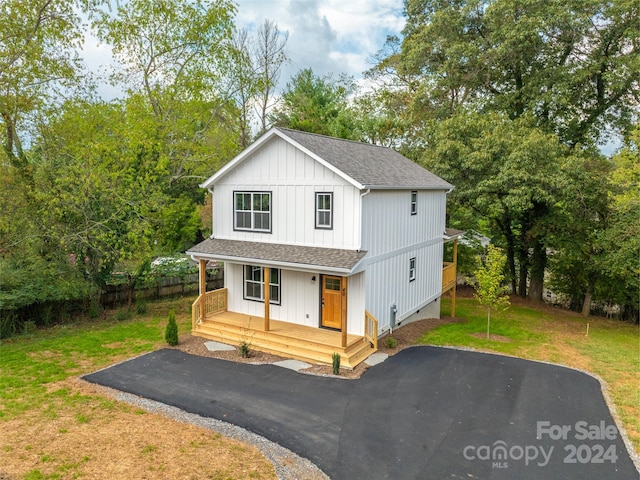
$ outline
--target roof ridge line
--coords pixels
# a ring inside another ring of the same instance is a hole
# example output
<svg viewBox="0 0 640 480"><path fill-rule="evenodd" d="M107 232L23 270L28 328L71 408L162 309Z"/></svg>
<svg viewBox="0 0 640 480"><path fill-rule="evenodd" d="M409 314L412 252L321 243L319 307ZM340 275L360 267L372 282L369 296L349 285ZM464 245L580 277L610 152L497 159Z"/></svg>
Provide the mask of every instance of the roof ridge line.
<svg viewBox="0 0 640 480"><path fill-rule="evenodd" d="M381 149L390 150L394 152L399 153L393 148L357 140L347 139L321 134L299 130L283 127L277 126L276 129L283 131L286 133L287 131L299 133L306 135L315 136L332 140L337 141L348 142L357 144L365 146L381 148Z"/></svg>

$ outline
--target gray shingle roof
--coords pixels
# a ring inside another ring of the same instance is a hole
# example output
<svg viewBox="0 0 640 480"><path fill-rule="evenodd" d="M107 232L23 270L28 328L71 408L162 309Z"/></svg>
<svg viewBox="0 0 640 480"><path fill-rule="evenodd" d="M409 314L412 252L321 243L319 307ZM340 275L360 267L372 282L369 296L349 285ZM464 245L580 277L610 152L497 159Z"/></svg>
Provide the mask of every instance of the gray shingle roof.
<svg viewBox="0 0 640 480"><path fill-rule="evenodd" d="M323 267L333 269L350 270L366 255L367 251L362 251L326 248L244 241L209 238L191 248L186 253L191 255L225 259L235 259L246 263L247 259L264 261L266 263L277 263L298 264L302 266L316 266L320 269Z"/></svg>
<svg viewBox="0 0 640 480"><path fill-rule="evenodd" d="M369 144L277 127L280 132L332 165L359 183L366 187L426 189L451 189L452 185L392 149Z"/></svg>

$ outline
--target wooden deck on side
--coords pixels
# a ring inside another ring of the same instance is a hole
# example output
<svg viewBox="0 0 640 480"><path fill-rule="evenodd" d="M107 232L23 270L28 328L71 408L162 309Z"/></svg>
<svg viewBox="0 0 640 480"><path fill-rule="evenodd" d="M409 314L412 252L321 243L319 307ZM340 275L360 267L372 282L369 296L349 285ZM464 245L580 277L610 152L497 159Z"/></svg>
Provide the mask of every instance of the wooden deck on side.
<svg viewBox="0 0 640 480"><path fill-rule="evenodd" d="M353 368L377 350L364 337L348 334L346 347L341 347L341 333L337 331L310 327L271 319L269 331L264 332L264 318L226 311L213 314L209 314L202 320L194 324L192 334L238 347L241 342L248 342L252 349L313 363L331 364L333 352L341 355L341 367Z"/></svg>

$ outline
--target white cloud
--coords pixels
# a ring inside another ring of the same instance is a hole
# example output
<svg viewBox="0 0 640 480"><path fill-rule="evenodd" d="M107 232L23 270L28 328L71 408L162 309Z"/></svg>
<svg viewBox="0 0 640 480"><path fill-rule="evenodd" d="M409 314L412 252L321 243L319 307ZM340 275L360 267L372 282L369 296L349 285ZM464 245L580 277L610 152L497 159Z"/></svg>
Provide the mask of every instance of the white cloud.
<svg viewBox="0 0 640 480"><path fill-rule="evenodd" d="M383 47L387 35L399 34L404 26L403 0L238 0L235 24L239 28L247 27L254 30L267 19L274 21L280 30L290 32L286 48L290 63L284 67L280 80L282 89L290 78L302 68L312 68L316 75L332 74L337 78L342 72L359 79L364 71L370 68L369 58ZM102 44L90 33L86 33L83 56L90 72L95 75L102 74L117 64L112 60L110 46ZM98 90L105 99L113 98L121 93L105 81Z"/></svg>
<svg viewBox="0 0 640 480"><path fill-rule="evenodd" d="M346 73L358 78L370 67L369 58L383 47L387 35L399 34L404 26L403 7L402 0L353 0L349 2L342 0L271 0L265 1L239 0L236 25L241 26L255 27L267 19L275 21L281 31L289 31L287 50L292 62L283 70L282 80L283 85L294 74L302 68L312 68L317 75Z"/></svg>

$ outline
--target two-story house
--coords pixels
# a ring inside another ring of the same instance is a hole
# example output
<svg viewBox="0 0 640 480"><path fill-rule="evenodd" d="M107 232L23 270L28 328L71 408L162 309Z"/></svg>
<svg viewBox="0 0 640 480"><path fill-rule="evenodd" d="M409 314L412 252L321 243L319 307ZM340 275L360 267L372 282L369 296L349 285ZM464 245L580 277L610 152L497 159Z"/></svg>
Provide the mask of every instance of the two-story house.
<svg viewBox="0 0 640 480"><path fill-rule="evenodd" d="M378 337L403 322L439 316L443 280L443 237L445 230L446 194L454 187L392 149L281 128L270 130L201 185L213 194L213 236L186 252L200 264L201 294L193 307L193 334L236 345L243 341L250 342L253 348L299 359L331 363L332 353L340 353L343 366L352 367L376 350ZM208 261L224 262L224 288L207 293L204 272Z"/></svg>

